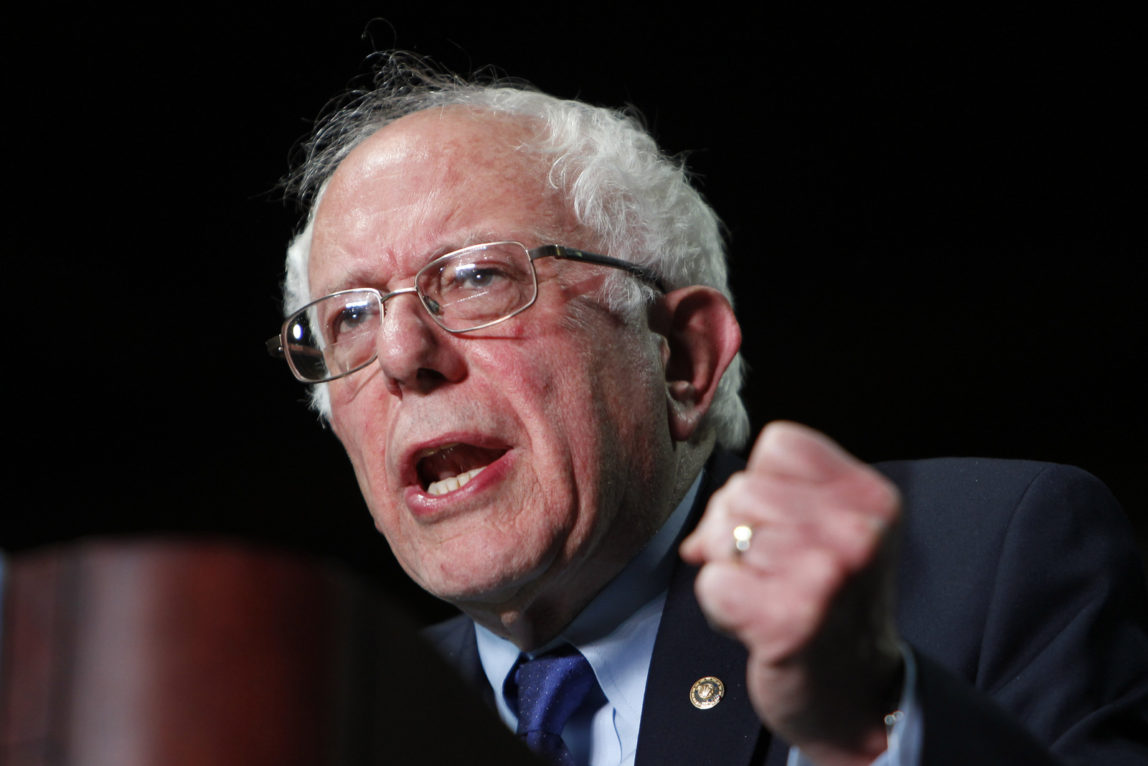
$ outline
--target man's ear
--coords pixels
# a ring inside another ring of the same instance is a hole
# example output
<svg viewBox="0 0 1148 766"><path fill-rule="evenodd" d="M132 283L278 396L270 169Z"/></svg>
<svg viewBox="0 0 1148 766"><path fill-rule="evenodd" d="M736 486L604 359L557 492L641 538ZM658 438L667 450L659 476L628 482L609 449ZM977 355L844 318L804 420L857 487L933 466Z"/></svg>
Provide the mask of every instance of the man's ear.
<svg viewBox="0 0 1148 766"><path fill-rule="evenodd" d="M671 436L676 441L686 441L693 435L711 404L721 377L740 347L741 331L729 302L717 289L701 286L691 286L672 291L658 301L651 321L654 330L664 335L668 343L663 352Z"/></svg>

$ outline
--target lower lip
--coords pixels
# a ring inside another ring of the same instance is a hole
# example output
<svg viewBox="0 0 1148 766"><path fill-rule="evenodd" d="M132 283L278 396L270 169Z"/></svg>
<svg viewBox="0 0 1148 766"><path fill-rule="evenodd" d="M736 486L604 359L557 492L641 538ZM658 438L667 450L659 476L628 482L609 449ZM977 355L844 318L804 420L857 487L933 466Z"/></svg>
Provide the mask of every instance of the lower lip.
<svg viewBox="0 0 1148 766"><path fill-rule="evenodd" d="M477 496L504 479L512 468L514 463L514 450L509 450L458 489L441 495L431 495L420 486L407 486L404 497L407 506L416 518L423 520L432 520L465 511Z"/></svg>

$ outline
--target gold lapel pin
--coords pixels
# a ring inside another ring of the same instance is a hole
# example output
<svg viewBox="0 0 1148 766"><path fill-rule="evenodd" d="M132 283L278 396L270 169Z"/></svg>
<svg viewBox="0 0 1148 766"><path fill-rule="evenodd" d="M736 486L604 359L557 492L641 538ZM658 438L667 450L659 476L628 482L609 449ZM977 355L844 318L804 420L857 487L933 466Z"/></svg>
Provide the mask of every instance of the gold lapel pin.
<svg viewBox="0 0 1148 766"><path fill-rule="evenodd" d="M699 679L693 683L689 693L690 702L695 707L702 710L710 709L718 704L724 695L725 690L723 682L718 677L708 676Z"/></svg>

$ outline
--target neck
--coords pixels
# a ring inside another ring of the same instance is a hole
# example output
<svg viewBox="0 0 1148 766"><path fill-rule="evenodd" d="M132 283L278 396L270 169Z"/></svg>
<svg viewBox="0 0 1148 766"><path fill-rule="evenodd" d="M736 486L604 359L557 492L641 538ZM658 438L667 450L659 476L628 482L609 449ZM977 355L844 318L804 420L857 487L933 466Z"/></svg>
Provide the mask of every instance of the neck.
<svg viewBox="0 0 1148 766"><path fill-rule="evenodd" d="M626 529L631 532L624 541L616 534L579 566L566 566L556 578L544 578L547 584L545 593L516 592L514 600L498 603L469 603L457 605L473 620L495 634L513 643L522 651L532 651L545 646L564 632L595 598L625 570L658 534L671 514L688 495L712 448L712 439L707 444L679 451L676 471L661 484L667 488L666 500L658 513L634 515L648 520L645 525L631 524ZM644 577L639 577L625 586L639 598L638 606L655 593L645 593ZM654 552L658 560L668 557L676 561L676 552L672 551L672 541L668 541Z"/></svg>
<svg viewBox="0 0 1148 766"><path fill-rule="evenodd" d="M546 593L517 593L513 601L495 604L459 604L460 608L477 623L494 633L512 642L522 651L532 651L542 647L557 638L586 607L625 567L653 533L623 554L593 557L577 567L566 567L560 578L548 580Z"/></svg>

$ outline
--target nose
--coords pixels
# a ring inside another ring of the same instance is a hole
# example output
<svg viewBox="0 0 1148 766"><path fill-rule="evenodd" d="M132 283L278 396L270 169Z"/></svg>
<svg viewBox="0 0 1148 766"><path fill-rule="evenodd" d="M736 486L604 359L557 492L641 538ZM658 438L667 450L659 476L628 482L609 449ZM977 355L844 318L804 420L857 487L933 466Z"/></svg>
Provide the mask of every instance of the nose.
<svg viewBox="0 0 1148 766"><path fill-rule="evenodd" d="M388 391L399 398L408 393L425 394L446 383L461 380L465 369L465 363L458 348L447 332L439 327L418 303L422 299L413 290L392 296L386 301L380 328L376 341L378 362L381 368Z"/></svg>

